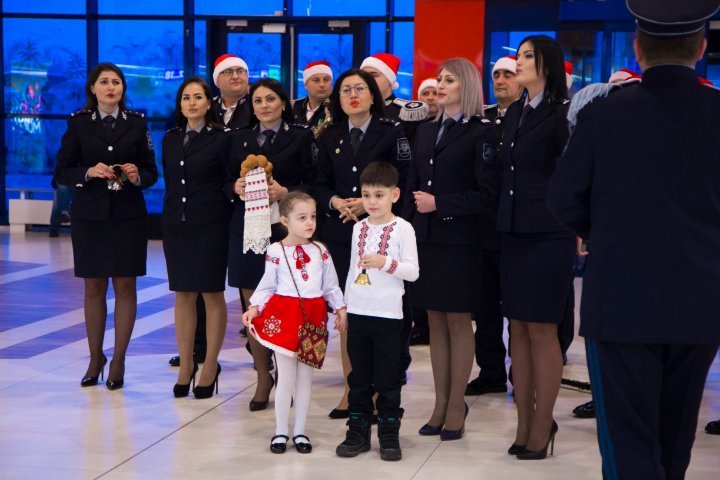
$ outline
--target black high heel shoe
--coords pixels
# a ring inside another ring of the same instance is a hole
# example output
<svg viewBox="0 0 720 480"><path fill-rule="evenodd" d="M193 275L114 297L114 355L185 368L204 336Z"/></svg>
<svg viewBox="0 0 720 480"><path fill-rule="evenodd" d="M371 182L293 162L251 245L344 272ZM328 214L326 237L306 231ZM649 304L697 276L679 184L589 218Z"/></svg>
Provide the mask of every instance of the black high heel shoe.
<svg viewBox="0 0 720 480"><path fill-rule="evenodd" d="M507 452L510 455L517 455L522 452L526 450L526 445L520 445L513 443Z"/></svg>
<svg viewBox="0 0 720 480"><path fill-rule="evenodd" d="M457 440L462 438L464 434L464 420L463 425L460 429L456 430L450 430L443 428L440 433L440 437L441 441L446 441ZM464 419L466 418L469 412L469 408L466 403L464 404L465 410Z"/></svg>
<svg viewBox="0 0 720 480"><path fill-rule="evenodd" d="M109 378L106 382L106 386L110 391L121 389L124 385L124 364L123 367L123 376L116 380L111 379Z"/></svg>
<svg viewBox="0 0 720 480"><path fill-rule="evenodd" d="M428 422L419 429L418 434L422 436L435 436L440 435L443 430L443 425L436 426L430 425Z"/></svg>
<svg viewBox="0 0 720 480"><path fill-rule="evenodd" d="M173 388L173 393L175 398L188 397L191 383L195 387L195 378L198 371L198 363L194 363L193 374L192 372L191 380L186 384L175 384Z"/></svg>
<svg viewBox="0 0 720 480"><path fill-rule="evenodd" d="M252 399L249 403L249 409L251 412L258 411L266 409L269 403L270 394L273 388L277 383L277 371L274 378L269 372L268 374L271 380L271 387L268 393L268 399L264 401L259 401Z"/></svg>
<svg viewBox="0 0 720 480"><path fill-rule="evenodd" d="M196 399L202 399L209 398L213 396L213 391L214 389L216 394L219 393L219 376L221 372L221 365L217 362L217 369L215 378L213 382L208 386L200 386L198 385L193 388L193 393Z"/></svg>
<svg viewBox="0 0 720 480"><path fill-rule="evenodd" d="M550 455L553 455L554 448L554 444L555 436L559 428L556 422L553 419L553 423L551 428L550 435L548 441L543 449L539 451L533 451L525 449L525 450L517 454L517 458L521 460L538 460L546 458L548 449L550 446Z"/></svg>
<svg viewBox="0 0 720 480"><path fill-rule="evenodd" d="M100 370L99 375L92 376L86 375L81 379L81 387L85 387L94 386L98 384L98 379L99 377L104 380L104 369L107 363L107 357L103 354L103 361Z"/></svg>

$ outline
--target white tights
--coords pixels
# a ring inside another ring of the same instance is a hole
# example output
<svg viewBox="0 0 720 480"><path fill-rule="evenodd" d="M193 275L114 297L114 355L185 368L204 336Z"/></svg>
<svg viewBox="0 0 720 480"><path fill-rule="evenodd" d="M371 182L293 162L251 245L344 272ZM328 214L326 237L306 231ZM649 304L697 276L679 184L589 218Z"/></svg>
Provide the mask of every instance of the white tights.
<svg viewBox="0 0 720 480"><path fill-rule="evenodd" d="M278 383L276 388L275 401L276 435L288 435L289 427L289 418L291 403L294 397L295 419L293 436L305 434L305 428L311 401L312 380L314 368L298 362L295 358L278 353L275 357L278 371ZM300 444L305 440L301 439Z"/></svg>

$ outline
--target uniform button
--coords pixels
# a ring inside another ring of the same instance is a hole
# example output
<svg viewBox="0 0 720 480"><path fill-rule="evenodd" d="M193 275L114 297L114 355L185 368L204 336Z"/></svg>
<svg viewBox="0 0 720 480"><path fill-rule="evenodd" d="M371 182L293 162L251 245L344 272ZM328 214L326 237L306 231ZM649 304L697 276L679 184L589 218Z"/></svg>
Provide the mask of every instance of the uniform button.
<svg viewBox="0 0 720 480"><path fill-rule="evenodd" d="M510 167L511 171L514 171L514 166L511 165L511 169Z"/></svg>
<svg viewBox="0 0 720 480"><path fill-rule="evenodd" d="M180 161L180 166L184 166L184 161Z"/></svg>
<svg viewBox="0 0 720 480"><path fill-rule="evenodd" d="M182 202L185 203L186 203L186 197L182 197Z"/></svg>
<svg viewBox="0 0 720 480"><path fill-rule="evenodd" d="M355 166L353 166L352 169L353 172L357 172L357 167Z"/></svg>
<svg viewBox="0 0 720 480"><path fill-rule="evenodd" d="M429 187L432 183L432 181L429 181L427 183Z"/></svg>
<svg viewBox="0 0 720 480"><path fill-rule="evenodd" d="M500 119L496 119L495 123L499 125L501 122L501 120Z"/></svg>
<svg viewBox="0 0 720 480"><path fill-rule="evenodd" d="M186 183L184 178L183 180L182 178L181 183L184 185Z"/></svg>
<svg viewBox="0 0 720 480"><path fill-rule="evenodd" d="M514 142L512 142L510 146L511 148L514 147Z"/></svg>
<svg viewBox="0 0 720 480"><path fill-rule="evenodd" d="M357 187L353 187L352 191L355 192L357 191Z"/></svg>
<svg viewBox="0 0 720 480"><path fill-rule="evenodd" d="M431 164L429 165L433 165L433 159L430 159L429 163Z"/></svg>
<svg viewBox="0 0 720 480"><path fill-rule="evenodd" d="M113 151L113 146L108 146L108 151Z"/></svg>
<svg viewBox="0 0 720 480"><path fill-rule="evenodd" d="M513 190L510 190L509 193L511 196L514 194Z"/></svg>

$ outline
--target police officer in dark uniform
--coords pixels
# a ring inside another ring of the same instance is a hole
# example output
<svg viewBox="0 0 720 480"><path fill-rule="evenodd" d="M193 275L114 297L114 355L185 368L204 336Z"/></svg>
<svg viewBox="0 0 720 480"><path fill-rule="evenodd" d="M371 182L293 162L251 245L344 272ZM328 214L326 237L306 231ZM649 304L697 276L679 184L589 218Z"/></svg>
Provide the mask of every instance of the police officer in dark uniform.
<svg viewBox="0 0 720 480"><path fill-rule="evenodd" d="M687 2L628 0L628 9L637 19L637 37L633 48L644 75L640 83L610 91L606 98L597 98L580 111L575 128L550 185L547 203L554 216L587 240L589 253L584 276L580 333L585 339L605 479L683 479L689 463L706 378L720 343L720 297L716 294L720 278L720 189L715 180L720 177L720 145L716 140L720 125L720 92L699 83L694 67L705 51L704 22L720 9L720 0Z"/></svg>
<svg viewBox="0 0 720 480"><path fill-rule="evenodd" d="M376 83L371 75L361 69L353 69L343 73L336 82L330 98L330 108L333 122L318 140L317 175L314 192L320 214L326 216L318 237L326 243L334 261L341 287L345 285L350 259L350 245L354 222L364 217L359 179L362 170L371 162L380 160L390 162L400 173L400 188L403 189L411 154L410 146L400 122L383 118L384 110L383 99ZM331 412L331 418L347 418L347 387L339 406ZM343 365L345 380L350 371L349 359L344 358ZM400 206L396 204L395 211L399 212ZM347 337L341 333L344 344ZM345 349L342 354L347 357Z"/></svg>
<svg viewBox="0 0 720 480"><path fill-rule="evenodd" d="M303 71L303 82L308 92L308 96L300 99L294 100L292 108L296 123L309 126L312 130L314 136L316 140L332 120L329 110L329 97L332 90L332 81L333 77L330 65L327 61L321 60L308 63Z"/></svg>
<svg viewBox="0 0 720 480"><path fill-rule="evenodd" d="M234 136L231 160L228 166L226 190L234 206L230 224L230 243L228 259L228 282L230 286L238 288L247 303L264 274L266 256L251 251L243 252L245 228L245 202L240 199L244 194L245 178L240 178L241 165L248 155L264 155L273 164L272 179L268 184L268 192L270 203L275 204L290 191L299 190L310 191L314 180L315 168L312 162L312 145L314 141L310 127L293 123L294 117L290 108L290 100L281 84L276 79L264 78L254 83L249 94L254 111L252 126L237 131ZM248 339L253 357L258 380L255 394L249 405L251 412L266 409L274 382L269 372L271 368L270 351L250 335ZM286 234L277 216L277 223L272 225L272 241L280 241Z"/></svg>
<svg viewBox="0 0 720 480"><path fill-rule="evenodd" d="M248 96L249 84L248 79L249 73L247 64L242 58L229 54L224 54L217 58L214 65L213 78L215 85L220 89L220 95L212 98L212 105L216 112L220 121L227 127L233 130L246 127L250 124L252 114ZM197 296L197 326L195 331L194 360L200 363L204 362L207 345L205 332L206 328L206 318L204 300L202 295ZM170 366L180 366L180 355L172 357L169 361Z"/></svg>
<svg viewBox="0 0 720 480"><path fill-rule="evenodd" d="M136 277L145 275L147 252L147 212L142 190L156 183L158 176L150 134L144 115L125 109L126 82L122 71L112 63L100 63L90 72L86 86L87 103L84 109L70 116L67 129L62 138L53 180L58 184L74 186L77 190L71 207L72 223L71 228L75 275L84 279L85 291L85 321L90 352L90 363L80 385L84 387L96 385L108 360L102 351L107 312L106 303L108 279L112 278L115 295L115 339L114 354L106 384L112 391L124 385L125 357L134 326L137 308Z"/></svg>

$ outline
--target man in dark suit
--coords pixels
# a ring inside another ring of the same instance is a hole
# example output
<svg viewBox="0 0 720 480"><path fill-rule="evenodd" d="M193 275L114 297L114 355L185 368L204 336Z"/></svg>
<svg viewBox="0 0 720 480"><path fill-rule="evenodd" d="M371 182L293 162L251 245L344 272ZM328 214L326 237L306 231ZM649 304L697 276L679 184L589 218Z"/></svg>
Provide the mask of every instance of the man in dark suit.
<svg viewBox="0 0 720 480"><path fill-rule="evenodd" d="M307 97L299 99L293 101L292 108L295 117L295 121L299 124L309 126L312 130L314 137L317 139L327 125L331 120L331 116L329 113L329 97L332 90L332 85L333 77L330 65L327 61L322 60L308 63L303 71L303 82L308 93Z"/></svg>
<svg viewBox="0 0 720 480"><path fill-rule="evenodd" d="M248 79L249 75L248 66L244 60L231 54L224 54L216 59L214 65L213 78L215 85L220 89L220 95L212 98L212 104L225 126L234 130L248 126L252 115L250 102L248 98L249 86ZM194 358L199 363L204 362L207 347L206 336L206 318L205 305L202 295L197 296L197 326L195 331ZM170 366L180 366L180 356L173 356L169 361Z"/></svg>
<svg viewBox="0 0 720 480"><path fill-rule="evenodd" d="M667 0L627 0L628 7L637 19L636 57L643 71L642 83L611 90L606 98L596 98L579 112L575 128L550 185L547 203L556 218L589 242L589 253L584 279L580 332L585 338L605 479L683 479L689 462L705 380L720 343L720 296L716 295L720 277L720 201L720 143L716 142L720 125L720 92L699 83L693 67L705 51L704 22L720 9L720 0L700 0L680 3Z"/></svg>

